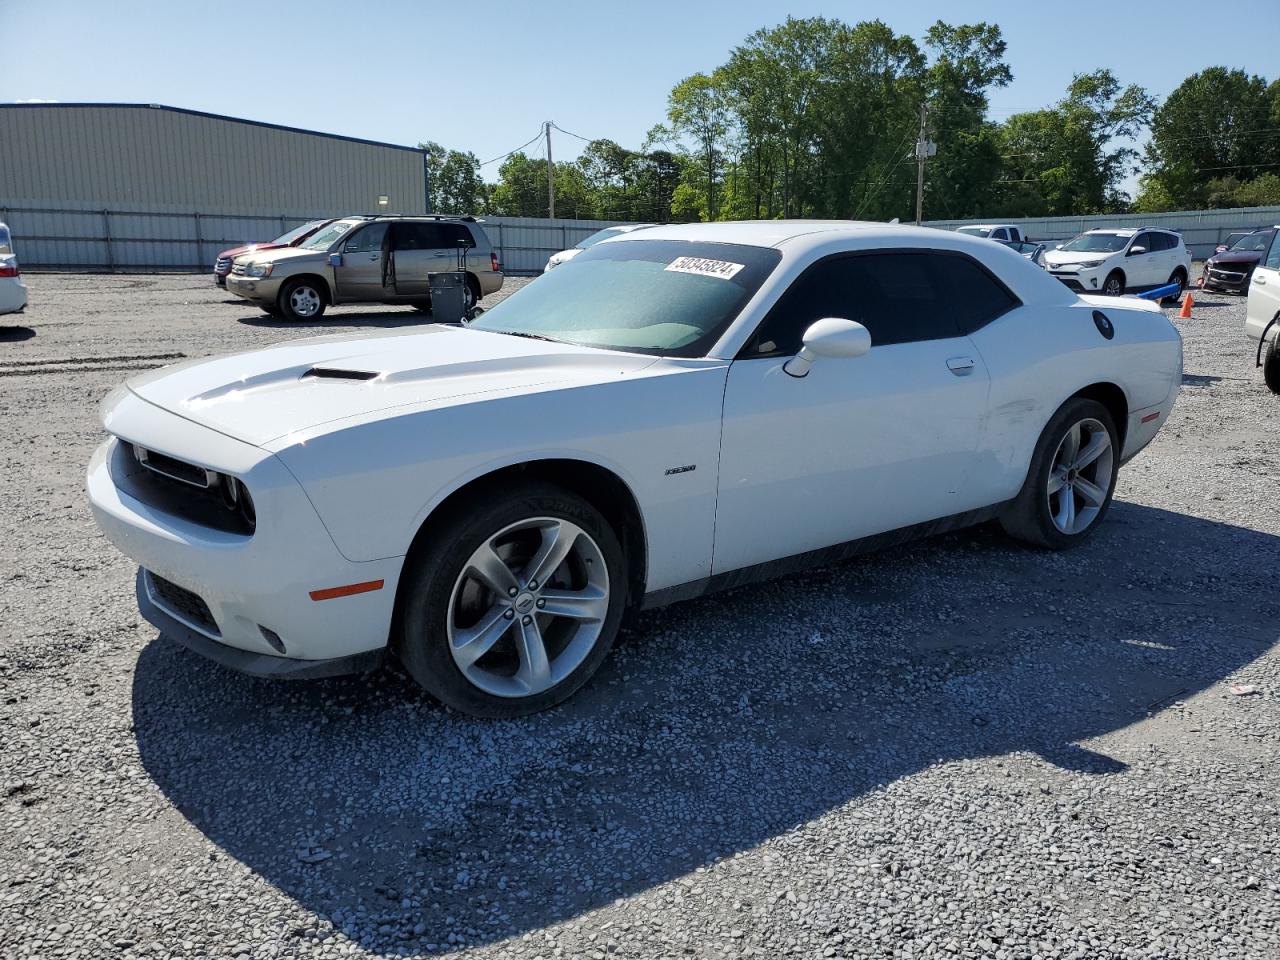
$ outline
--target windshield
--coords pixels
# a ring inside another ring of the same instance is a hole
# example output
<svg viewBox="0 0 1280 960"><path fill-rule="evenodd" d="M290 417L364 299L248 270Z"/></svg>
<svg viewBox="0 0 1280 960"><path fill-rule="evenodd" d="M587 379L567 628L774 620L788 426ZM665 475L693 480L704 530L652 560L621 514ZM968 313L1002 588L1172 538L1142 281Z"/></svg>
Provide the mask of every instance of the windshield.
<svg viewBox="0 0 1280 960"><path fill-rule="evenodd" d="M619 227L609 227L600 230L588 236L576 244L576 248L584 250L606 239L628 232L625 228Z"/></svg>
<svg viewBox="0 0 1280 960"><path fill-rule="evenodd" d="M1266 231L1247 235L1238 240L1229 248L1233 251L1246 252L1261 252L1266 250L1271 237L1271 231Z"/></svg>
<svg viewBox="0 0 1280 960"><path fill-rule="evenodd" d="M317 250L326 249L356 225L346 221L337 221L322 229L299 245L299 249Z"/></svg>
<svg viewBox="0 0 1280 960"><path fill-rule="evenodd" d="M474 329L539 337L579 345L641 353L688 357L703 356L780 261L781 255L776 249L733 244L662 240L631 240L597 246L574 258L565 268L540 276L471 323Z"/></svg>
<svg viewBox="0 0 1280 960"><path fill-rule="evenodd" d="M326 221L320 220L315 220L304 224L293 229L283 234L272 241L273 244L282 245L290 245L297 240Z"/></svg>
<svg viewBox="0 0 1280 960"><path fill-rule="evenodd" d="M977 237L986 238L990 236L992 229L988 227L967 227L959 228L956 232Z"/></svg>
<svg viewBox="0 0 1280 960"><path fill-rule="evenodd" d="M1061 250L1069 252L1104 252L1109 253L1118 251L1125 248L1132 236L1112 233L1089 233L1078 236L1063 246Z"/></svg>

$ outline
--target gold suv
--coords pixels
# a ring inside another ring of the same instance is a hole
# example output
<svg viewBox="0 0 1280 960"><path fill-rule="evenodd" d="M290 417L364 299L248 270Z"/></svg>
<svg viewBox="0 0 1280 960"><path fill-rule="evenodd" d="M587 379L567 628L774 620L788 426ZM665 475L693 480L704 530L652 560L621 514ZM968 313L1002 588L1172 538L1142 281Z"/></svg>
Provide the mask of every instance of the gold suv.
<svg viewBox="0 0 1280 960"><path fill-rule="evenodd" d="M467 275L466 308L501 288L504 278L498 258L482 228L474 217L411 216L357 216L334 221L298 246L250 253L236 258L226 284L228 291L258 304L265 312L296 321L317 320L329 304L362 303L404 304L430 311L430 274L458 270L459 249L464 248Z"/></svg>

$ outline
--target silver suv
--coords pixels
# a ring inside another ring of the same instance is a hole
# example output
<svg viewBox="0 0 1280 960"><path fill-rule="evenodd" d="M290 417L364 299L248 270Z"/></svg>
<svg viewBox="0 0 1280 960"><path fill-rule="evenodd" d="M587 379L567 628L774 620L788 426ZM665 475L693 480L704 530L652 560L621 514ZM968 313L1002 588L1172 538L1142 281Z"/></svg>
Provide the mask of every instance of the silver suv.
<svg viewBox="0 0 1280 960"><path fill-rule="evenodd" d="M357 216L334 221L297 246L249 253L236 258L226 282L228 291L257 303L266 312L299 322L319 318L329 304L362 303L403 304L430 311L430 274L457 270L460 249L464 249L467 280L465 308L469 311L479 299L500 289L504 280L501 264L485 232L474 217L416 216Z"/></svg>

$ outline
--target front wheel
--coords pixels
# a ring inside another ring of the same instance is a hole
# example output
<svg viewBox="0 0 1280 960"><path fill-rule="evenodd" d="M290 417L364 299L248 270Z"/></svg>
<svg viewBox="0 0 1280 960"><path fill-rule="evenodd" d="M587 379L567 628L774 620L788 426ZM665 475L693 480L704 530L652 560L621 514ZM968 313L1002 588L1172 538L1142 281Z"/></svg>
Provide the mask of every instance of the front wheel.
<svg viewBox="0 0 1280 960"><path fill-rule="evenodd" d="M1118 296L1123 295L1125 288L1125 282L1123 274L1117 270L1108 275L1103 286L1103 293L1112 296Z"/></svg>
<svg viewBox="0 0 1280 960"><path fill-rule="evenodd" d="M282 287L277 302L281 315L286 319L292 321L307 321L319 319L324 313L326 306L325 295L316 282L304 278L289 281Z"/></svg>
<svg viewBox="0 0 1280 960"><path fill-rule="evenodd" d="M1119 465L1118 435L1110 412L1097 401L1076 397L1064 404L1046 426L1037 444L1023 489L1000 520L1005 531L1014 537L1039 546L1057 550L1075 546L1091 534L1110 507Z"/></svg>
<svg viewBox="0 0 1280 960"><path fill-rule="evenodd" d="M592 676L611 648L623 611L627 583L621 546L606 520L587 502L568 492L546 484L533 484L511 491L475 498L452 513L454 518L432 534L431 542L415 556L407 571L401 602L399 657L415 680L438 699L465 714L492 718L516 717L547 709L567 699Z"/></svg>

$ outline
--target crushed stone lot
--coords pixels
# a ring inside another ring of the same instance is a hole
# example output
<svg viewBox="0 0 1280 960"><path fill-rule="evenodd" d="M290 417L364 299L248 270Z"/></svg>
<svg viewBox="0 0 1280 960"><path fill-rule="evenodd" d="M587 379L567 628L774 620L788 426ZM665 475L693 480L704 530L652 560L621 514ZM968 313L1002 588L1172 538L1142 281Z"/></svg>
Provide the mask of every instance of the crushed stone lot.
<svg viewBox="0 0 1280 960"><path fill-rule="evenodd" d="M150 366L302 336L423 322L409 309L337 308L315 325L287 325L227 296L202 275L32 275L28 313L0 324L0 793L0 958L151 958L404 957L451 952L470 957L1280 958L1280 623L1279 399L1266 392L1243 334L1244 298L1206 292L1183 321L1187 371L1176 410L1155 443L1122 471L1114 511L1086 547L1059 555L1021 548L987 525L786 579L634 616L597 678L563 708L521 721L478 722L440 708L393 667L364 678L286 683L247 679L184 651L138 617L132 566L96 532L83 492L84 467L102 436L96 403L125 377Z"/></svg>

